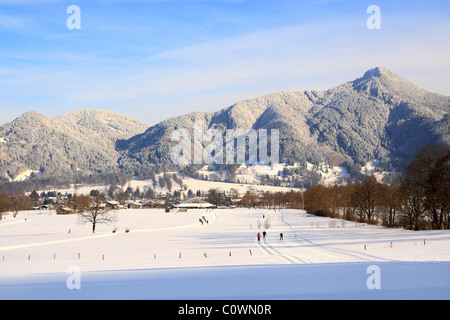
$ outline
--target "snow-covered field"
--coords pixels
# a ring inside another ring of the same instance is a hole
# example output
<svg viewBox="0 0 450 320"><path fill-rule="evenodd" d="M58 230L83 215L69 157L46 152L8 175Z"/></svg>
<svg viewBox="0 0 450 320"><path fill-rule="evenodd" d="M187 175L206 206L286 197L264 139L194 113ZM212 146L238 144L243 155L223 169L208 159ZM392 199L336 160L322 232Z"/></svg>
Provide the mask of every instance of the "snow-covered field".
<svg viewBox="0 0 450 320"><path fill-rule="evenodd" d="M450 231L425 231L417 232L379 227L327 218L311 216L300 210L233 209L229 210L191 210L186 213L167 213L159 209L118 211L116 222L110 225L98 225L95 234L91 234L91 225L80 225L76 215L56 215L51 212L21 212L15 220L10 214L0 222L0 299L450 299ZM256 234L265 230L268 235L258 243ZM204 216L209 223L200 224L199 219ZM283 240L278 236L283 232Z"/></svg>

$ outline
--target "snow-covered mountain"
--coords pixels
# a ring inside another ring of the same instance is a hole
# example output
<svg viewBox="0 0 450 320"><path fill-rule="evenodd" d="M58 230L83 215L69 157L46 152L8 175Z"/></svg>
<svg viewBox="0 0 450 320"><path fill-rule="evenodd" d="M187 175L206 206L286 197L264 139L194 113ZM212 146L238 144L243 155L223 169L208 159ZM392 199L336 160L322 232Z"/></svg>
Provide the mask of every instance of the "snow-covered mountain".
<svg viewBox="0 0 450 320"><path fill-rule="evenodd" d="M13 121L0 127L0 177L6 180L21 180L24 173L60 177L80 172L85 175L96 173L104 173L109 171L118 170L117 162L119 155L115 148L115 144L118 139L126 139L144 131L148 128L149 124L124 115L109 111L99 110L82 110L56 117L48 117L35 111L27 112Z"/></svg>
<svg viewBox="0 0 450 320"><path fill-rule="evenodd" d="M382 163L398 167L405 165L412 157L418 148L427 143L450 143L449 126L450 97L430 92L418 87L391 71L383 67L378 67L368 71L361 77L325 91L276 92L249 100L239 102L225 109L215 112L197 112L171 118L151 127L144 133L117 144L128 163L148 163L162 169L173 167L170 157L170 136L174 129L185 128L192 131L194 121L202 121L204 128L233 129L280 129L280 160L291 164L295 162L319 164L324 162L334 166L346 163L348 165L358 164L362 166L375 159L380 159Z"/></svg>
<svg viewBox="0 0 450 320"><path fill-rule="evenodd" d="M378 67L368 71L361 77L325 91L276 92L240 102L216 112L195 112L171 118L152 126L133 118L112 112L96 110L83 110L53 118L34 112L26 113L15 120L0 127L0 179L8 180L31 175L58 176L88 175L98 173L104 174L122 170L128 173L148 175L151 171L176 171L180 169L172 162L171 153L174 143L170 141L173 130L184 128L192 133L195 121L201 121L204 128L255 130L262 129L278 129L280 133L280 161L291 166L297 163L306 168L308 163L318 166L325 163L332 167L345 165L351 169L353 165L356 171L369 162L377 159L382 167L403 167L412 157L418 148L427 143L450 143L450 97L426 91L384 67Z"/></svg>

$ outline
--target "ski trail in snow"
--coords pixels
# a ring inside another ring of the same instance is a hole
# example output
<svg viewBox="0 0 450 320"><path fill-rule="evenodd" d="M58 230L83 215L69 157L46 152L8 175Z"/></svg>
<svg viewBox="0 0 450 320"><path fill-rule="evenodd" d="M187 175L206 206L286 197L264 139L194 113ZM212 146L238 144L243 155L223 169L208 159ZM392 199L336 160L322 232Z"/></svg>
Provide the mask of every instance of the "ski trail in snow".
<svg viewBox="0 0 450 320"><path fill-rule="evenodd" d="M299 236L298 237L297 231L296 229L292 227L292 225L287 222L284 218L284 214L282 210L280 215L281 219L281 221L289 227L290 231L294 234L294 238L298 239L297 240L297 241L302 242L304 241L310 244L312 244L314 243L310 240L306 238Z"/></svg>
<svg viewBox="0 0 450 320"><path fill-rule="evenodd" d="M333 247L325 246L319 246L309 239L298 235L296 229L289 223L285 220L283 210L281 213L281 221L286 224L293 233L295 238L300 242L307 242L312 248L316 248L318 250L325 250L336 254L350 257L355 258L363 262L378 261L394 261L392 260L383 258L365 253L357 252L350 250L341 249Z"/></svg>
<svg viewBox="0 0 450 320"><path fill-rule="evenodd" d="M272 255L275 255L286 260L292 264L303 263L308 263L307 261L296 256L291 254L288 254L282 251L275 248L271 245L268 244L266 239L264 237L263 241L265 246L264 246L260 243L259 243L262 248L267 252Z"/></svg>
<svg viewBox="0 0 450 320"><path fill-rule="evenodd" d="M0 223L0 227L5 226L17 224L24 223L28 221L26 220L20 220L18 221L6 222ZM28 220L31 221L33 220Z"/></svg>
<svg viewBox="0 0 450 320"><path fill-rule="evenodd" d="M117 235L117 233L105 233L103 234L96 234L88 236L76 238L58 240L39 242L35 243L31 243L16 245L1 247L0 246L0 251L4 251L8 250L25 248L32 247L47 245L58 244L69 242L79 241L86 240L91 239L89 240L103 238Z"/></svg>
<svg viewBox="0 0 450 320"><path fill-rule="evenodd" d="M136 233L143 233L159 231L176 230L183 229L187 229L191 228L200 227L199 223L197 222L192 224L179 226L171 227L152 228L148 229L136 229L131 232Z"/></svg>
<svg viewBox="0 0 450 320"><path fill-rule="evenodd" d="M41 246L57 244L79 241L87 240L91 240L103 238L117 236L123 233L97 233L91 235L75 238L56 240L30 243L0 247L0 251L5 251L10 250ZM145 233L158 231L175 230L192 228L201 227L198 222L195 223L172 227L166 227L146 229L135 229L130 232L134 233ZM211 224L216 221L216 216L214 213L213 217L215 217L211 220ZM11 222L14 223L20 223L18 222Z"/></svg>
<svg viewBox="0 0 450 320"><path fill-rule="evenodd" d="M293 264L297 263L295 262L291 259L285 255L281 254L280 252L276 250L272 247L266 244L265 239L264 238L265 246L262 245L261 241L258 242L258 244L264 251L270 255L276 256L292 264Z"/></svg>
<svg viewBox="0 0 450 320"><path fill-rule="evenodd" d="M299 257L298 256L291 253L287 253L284 249L288 250L287 245L288 243L292 245L292 241L286 241L284 240L280 242L280 246L275 247L267 242L267 239L264 237L258 244L267 254L279 257L289 263L294 264L299 264L299 263L303 264L310 263L310 261L308 261ZM269 213L265 214L267 220L269 216Z"/></svg>

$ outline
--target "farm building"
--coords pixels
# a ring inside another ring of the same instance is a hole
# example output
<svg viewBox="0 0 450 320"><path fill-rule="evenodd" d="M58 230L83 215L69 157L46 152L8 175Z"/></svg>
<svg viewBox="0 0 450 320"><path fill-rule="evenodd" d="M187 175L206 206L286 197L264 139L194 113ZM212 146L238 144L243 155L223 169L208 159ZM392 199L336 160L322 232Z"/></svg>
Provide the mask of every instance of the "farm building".
<svg viewBox="0 0 450 320"><path fill-rule="evenodd" d="M212 208L216 208L216 205L210 203L201 199L197 198L191 198L193 199L186 200L174 206L177 208L194 209Z"/></svg>

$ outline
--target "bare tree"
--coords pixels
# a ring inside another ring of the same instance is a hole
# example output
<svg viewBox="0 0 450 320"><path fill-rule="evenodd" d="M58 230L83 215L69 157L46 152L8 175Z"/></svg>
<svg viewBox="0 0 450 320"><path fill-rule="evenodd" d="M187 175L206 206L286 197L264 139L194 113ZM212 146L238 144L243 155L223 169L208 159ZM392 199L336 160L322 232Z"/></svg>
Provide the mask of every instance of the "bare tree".
<svg viewBox="0 0 450 320"><path fill-rule="evenodd" d="M116 216L111 209L107 208L102 201L102 197L100 196L93 199L91 204L87 210L79 214L79 219L80 223L92 223L92 233L95 233L96 225L104 223L107 224L114 222L116 218Z"/></svg>
<svg viewBox="0 0 450 320"><path fill-rule="evenodd" d="M445 221L449 211L450 202L448 194L450 190L449 181L450 177L449 160L449 150L447 146L426 145L418 151L413 159L408 164L402 179L401 187L405 195L404 213L409 223L408 228L416 230L427 228L438 229L443 229L446 225Z"/></svg>
<svg viewBox="0 0 450 320"><path fill-rule="evenodd" d="M0 193L0 219L1 221L3 217L3 213L8 212L12 209L12 205L10 197L5 193Z"/></svg>
<svg viewBox="0 0 450 320"><path fill-rule="evenodd" d="M88 195L79 195L75 194L74 196L73 194L72 200L74 208L74 212L82 212L86 210L91 207L92 202L92 198Z"/></svg>
<svg viewBox="0 0 450 320"><path fill-rule="evenodd" d="M9 196L11 200L11 209L13 213L13 217L16 218L19 211L27 209L28 201L28 197L24 194L14 193Z"/></svg>
<svg viewBox="0 0 450 320"><path fill-rule="evenodd" d="M377 181L375 176L372 174L365 177L364 181L357 185L354 195L355 202L359 211L360 219L361 223L365 220L366 216L369 224L372 223L372 219L375 212L375 206L379 192L379 185Z"/></svg>
<svg viewBox="0 0 450 320"><path fill-rule="evenodd" d="M425 189L425 197L423 200L424 204L429 216L433 221L433 229L444 229L446 217L449 211L450 201L450 151L432 145L426 147L426 153L429 157L429 164L424 161L428 168L428 172L426 180L424 181Z"/></svg>
<svg viewBox="0 0 450 320"><path fill-rule="evenodd" d="M163 174L163 179L169 192L171 192L172 186L172 184L170 176L166 173Z"/></svg>
<svg viewBox="0 0 450 320"><path fill-rule="evenodd" d="M220 206L224 200L223 193L216 189L210 189L208 192L206 200L210 203L215 205Z"/></svg>
<svg viewBox="0 0 450 320"><path fill-rule="evenodd" d="M389 175L384 177L383 180L384 183L379 185L379 189L380 193L379 195L380 213L382 220L383 225L387 227L396 227L397 219L397 212L399 211L401 203L400 182L401 175L397 173L392 173Z"/></svg>
<svg viewBox="0 0 450 320"><path fill-rule="evenodd" d="M403 217L405 221L403 223L406 228L412 230L420 230L426 210L423 200L425 196L426 189L424 183L427 177L427 171L422 165L421 155L416 155L408 164L401 178L400 190L401 194L402 208Z"/></svg>
<svg viewBox="0 0 450 320"><path fill-rule="evenodd" d="M248 190L241 200L240 203L241 206L250 208L255 206L256 204L256 196L252 193L249 191Z"/></svg>
<svg viewBox="0 0 450 320"><path fill-rule="evenodd" d="M159 183L160 188L162 189L166 187L166 183L164 179L162 178L164 177L160 177L158 181Z"/></svg>

